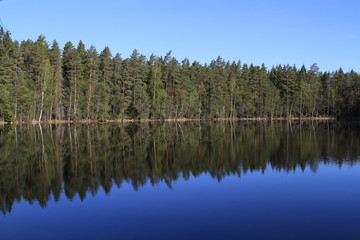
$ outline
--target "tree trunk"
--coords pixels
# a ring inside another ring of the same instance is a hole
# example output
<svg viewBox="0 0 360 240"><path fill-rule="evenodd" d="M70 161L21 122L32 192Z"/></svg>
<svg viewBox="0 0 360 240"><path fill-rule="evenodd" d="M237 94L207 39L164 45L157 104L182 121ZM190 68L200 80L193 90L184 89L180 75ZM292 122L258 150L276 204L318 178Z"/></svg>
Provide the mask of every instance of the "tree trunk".
<svg viewBox="0 0 360 240"><path fill-rule="evenodd" d="M44 103L43 105L44 101L44 90L42 90L41 95L41 105L39 119L39 123L41 121L43 112L43 107Z"/></svg>
<svg viewBox="0 0 360 240"><path fill-rule="evenodd" d="M87 105L87 119L89 119L90 115L90 106L92 95L92 93L91 82L89 88L89 93ZM90 82L91 80L91 74L90 76Z"/></svg>

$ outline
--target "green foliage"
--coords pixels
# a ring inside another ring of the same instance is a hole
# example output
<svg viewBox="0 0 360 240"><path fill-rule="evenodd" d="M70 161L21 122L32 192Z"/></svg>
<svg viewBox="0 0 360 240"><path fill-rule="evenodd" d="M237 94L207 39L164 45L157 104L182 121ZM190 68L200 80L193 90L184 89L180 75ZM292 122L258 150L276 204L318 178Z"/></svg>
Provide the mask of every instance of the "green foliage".
<svg viewBox="0 0 360 240"><path fill-rule="evenodd" d="M53 84L52 88L53 100L50 111L51 113L49 117L51 118L53 114L54 116L57 120L58 120L62 119L64 115L63 106L63 101L64 97L63 92L63 84L62 65L61 52L58 43L54 41L51 48L50 53L50 61L51 65L53 68Z"/></svg>
<svg viewBox="0 0 360 240"><path fill-rule="evenodd" d="M97 98L98 96L96 111L99 119L107 119L109 118L110 106L110 89L109 89L111 81L112 73L111 74L112 66L112 59L111 61L112 56L109 48L105 47L103 51L100 53L99 58L99 78L97 92Z"/></svg>
<svg viewBox="0 0 360 240"><path fill-rule="evenodd" d="M99 54L93 45L88 50L81 40L76 48L71 42L66 43L62 52L55 40L50 47L42 35L34 42L30 40L19 43L11 39L10 33L0 28L0 120L5 121L47 120L110 119L124 119L207 118L262 117L316 117L320 116L353 117L360 117L360 75L353 71L346 73L341 69L335 72L320 72L316 64L312 65L308 71L303 65L299 70L294 66L278 65L268 70L264 64L260 66L226 62L220 56L208 65L196 62L190 63L187 58L180 62L168 52L163 58L151 55L149 59L135 50L129 58L121 58L120 54L112 55L108 46Z"/></svg>
<svg viewBox="0 0 360 240"><path fill-rule="evenodd" d="M164 83L161 78L162 76L163 63L162 63L161 59L152 56L148 64L149 66L149 73L147 83L148 88L147 90L150 100L150 118L164 119L165 115L167 96L167 92L166 92Z"/></svg>

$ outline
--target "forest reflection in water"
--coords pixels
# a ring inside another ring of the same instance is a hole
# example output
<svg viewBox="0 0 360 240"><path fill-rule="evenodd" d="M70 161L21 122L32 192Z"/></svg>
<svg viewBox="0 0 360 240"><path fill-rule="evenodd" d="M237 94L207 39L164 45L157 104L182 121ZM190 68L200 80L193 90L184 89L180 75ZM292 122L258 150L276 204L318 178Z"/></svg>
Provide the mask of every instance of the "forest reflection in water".
<svg viewBox="0 0 360 240"><path fill-rule="evenodd" d="M71 199L77 195L83 200L89 194L95 195L101 187L109 194L114 184L120 189L123 182L129 182L135 190L148 182L154 185L163 180L171 189L172 181L181 178L187 179L191 176L207 173L220 181L228 175L240 175L255 171L265 171L269 169L277 171L285 171L304 170L308 165L315 173L319 163L346 164L351 165L360 159L360 132L358 123L329 121L321 122L229 122L225 121L209 122L166 123L78 124L0 126L0 208L4 215L10 212L15 201L27 201L31 204L37 201L44 208L51 197L58 202L62 194Z"/></svg>

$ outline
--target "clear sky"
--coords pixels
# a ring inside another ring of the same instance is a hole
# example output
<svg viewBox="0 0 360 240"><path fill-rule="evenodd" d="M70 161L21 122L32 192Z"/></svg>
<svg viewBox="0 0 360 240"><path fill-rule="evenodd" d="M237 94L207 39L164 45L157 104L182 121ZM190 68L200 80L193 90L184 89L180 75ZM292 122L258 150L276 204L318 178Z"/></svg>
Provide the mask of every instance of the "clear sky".
<svg viewBox="0 0 360 240"><path fill-rule="evenodd" d="M99 52L108 45L114 55L118 52L127 58L135 47L141 53L148 56L152 53L159 56L164 55L170 50L179 61L186 57L204 63L221 56L228 61L240 60L244 63L264 64L268 67L277 64L296 64L299 68L303 63L307 67L316 62L322 71L332 71L341 67L346 71L353 69L360 73L360 0L246 0L178 0L73 0L2 0L0 4L0 16L4 26L11 32L13 38L20 41L26 39L36 40L38 35L43 34L50 44L55 38L62 46L68 41L72 41L75 45L82 39L88 49L93 44Z"/></svg>

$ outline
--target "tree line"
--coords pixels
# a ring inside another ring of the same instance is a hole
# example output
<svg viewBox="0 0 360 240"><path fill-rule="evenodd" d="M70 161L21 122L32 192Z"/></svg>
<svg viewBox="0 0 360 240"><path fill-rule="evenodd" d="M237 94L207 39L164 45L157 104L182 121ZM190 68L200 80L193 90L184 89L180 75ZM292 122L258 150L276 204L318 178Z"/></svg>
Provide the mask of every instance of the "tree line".
<svg viewBox="0 0 360 240"><path fill-rule="evenodd" d="M20 42L12 40L10 33L0 28L0 121L57 120L70 120L91 119L95 120L114 119L148 119L185 118L225 118L248 117L277 117L360 116L360 75L352 70L345 73L341 68L334 72L321 72L315 63L308 69L304 66L277 65L269 69L263 64L259 66L226 61L219 57L208 64L201 64L197 61L191 62L187 59L179 61L171 55L171 51L162 57L152 55L148 58L134 50L129 58L122 58L120 54L113 55L107 46L99 54L94 45L87 49L82 41L75 45L68 41L62 50L55 40L50 46L42 34L36 41L28 40Z"/></svg>
<svg viewBox="0 0 360 240"><path fill-rule="evenodd" d="M171 123L147 123L91 124L21 125L4 125L0 127L0 201L0 209L4 214L10 211L15 201L37 202L45 208L49 199L60 200L62 195L70 199L78 196L82 201L89 195L95 195L101 188L108 194L114 186L120 188L125 184L131 184L135 191L146 184L156 185L163 182L172 188L172 182L178 179L188 179L192 176L197 177L205 173L220 182L226 176L241 176L253 171L283 171L288 172L299 171L309 168L316 173L319 164L354 165L360 161L360 137L359 124L351 124L337 121L284 123L258 122L241 122L223 121L215 123L208 121L206 122Z"/></svg>

